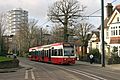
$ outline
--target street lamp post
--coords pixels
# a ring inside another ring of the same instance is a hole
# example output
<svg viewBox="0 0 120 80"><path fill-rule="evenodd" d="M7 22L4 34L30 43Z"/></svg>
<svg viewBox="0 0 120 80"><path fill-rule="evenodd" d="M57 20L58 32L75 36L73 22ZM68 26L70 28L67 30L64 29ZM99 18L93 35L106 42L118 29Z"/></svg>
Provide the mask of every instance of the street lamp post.
<svg viewBox="0 0 120 80"><path fill-rule="evenodd" d="M101 27L101 38L102 42L101 40L102 49L101 47L102 55L101 59L102 67L105 67L105 57L104 44L104 0L101 0L101 9L102 7L101 13L102 17L101 18L101 24L102 22Z"/></svg>
<svg viewBox="0 0 120 80"><path fill-rule="evenodd" d="M41 35L40 39L41 43L40 43L42 46L42 37L43 33L42 32L42 28L40 28L41 34L39 35Z"/></svg>
<svg viewBox="0 0 120 80"><path fill-rule="evenodd" d="M43 31L43 27L41 27L40 30L41 34L40 32L40 45L43 45L43 41L42 43L43 39L43 34L44 36ZM49 27L49 25L46 25L46 27Z"/></svg>

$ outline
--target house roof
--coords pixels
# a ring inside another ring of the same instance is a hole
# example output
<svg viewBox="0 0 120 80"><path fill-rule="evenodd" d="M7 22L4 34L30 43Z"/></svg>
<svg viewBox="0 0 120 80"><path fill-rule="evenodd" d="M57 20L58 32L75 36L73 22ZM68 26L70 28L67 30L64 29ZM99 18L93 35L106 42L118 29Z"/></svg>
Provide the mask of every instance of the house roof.
<svg viewBox="0 0 120 80"><path fill-rule="evenodd" d="M100 35L99 31L92 31L92 34L91 39L94 34L96 35L96 39L91 41L94 42L100 42Z"/></svg>
<svg viewBox="0 0 120 80"><path fill-rule="evenodd" d="M115 9L117 9L117 10L120 14L120 4L116 6Z"/></svg>
<svg viewBox="0 0 120 80"><path fill-rule="evenodd" d="M108 28L107 24L111 16L106 18L105 17L104 24L104 28ZM100 30L101 30L101 25L97 28Z"/></svg>
<svg viewBox="0 0 120 80"><path fill-rule="evenodd" d="M120 13L120 5L117 5L114 10L113 13L109 19L107 25L108 27L110 25L118 13L119 15Z"/></svg>
<svg viewBox="0 0 120 80"><path fill-rule="evenodd" d="M120 4L116 6L115 7L111 16L110 17L106 17L104 21L104 28L108 28L110 26L107 25L109 21L109 20L113 20L111 19L113 15L114 16L117 15L113 13L117 10L120 14ZM101 24L98 29L100 30L101 28Z"/></svg>
<svg viewBox="0 0 120 80"><path fill-rule="evenodd" d="M96 34L97 37L101 36L100 35L99 31L92 31L92 34Z"/></svg>

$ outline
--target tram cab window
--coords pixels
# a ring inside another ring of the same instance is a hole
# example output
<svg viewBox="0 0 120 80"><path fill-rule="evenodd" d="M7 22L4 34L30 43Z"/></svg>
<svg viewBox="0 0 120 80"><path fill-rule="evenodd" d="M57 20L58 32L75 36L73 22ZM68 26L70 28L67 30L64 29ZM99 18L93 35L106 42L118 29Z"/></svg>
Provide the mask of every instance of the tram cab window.
<svg viewBox="0 0 120 80"><path fill-rule="evenodd" d="M64 56L74 56L74 50L71 48L64 48Z"/></svg>

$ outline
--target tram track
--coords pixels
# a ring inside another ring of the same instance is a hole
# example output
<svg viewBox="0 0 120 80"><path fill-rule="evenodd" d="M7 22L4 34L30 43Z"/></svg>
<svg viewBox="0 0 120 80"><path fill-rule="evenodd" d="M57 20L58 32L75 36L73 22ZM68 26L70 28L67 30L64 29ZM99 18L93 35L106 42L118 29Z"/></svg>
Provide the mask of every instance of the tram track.
<svg viewBox="0 0 120 80"><path fill-rule="evenodd" d="M78 70L74 69L70 69L62 67L60 67L56 66L59 68L63 70L64 70L77 74L82 75L93 80L108 80L104 78L99 76L95 75L94 74L83 71Z"/></svg>
<svg viewBox="0 0 120 80"><path fill-rule="evenodd" d="M108 72L110 71L106 70L108 71L106 72L105 69L103 73L99 73L99 71L95 71L96 69L95 69L92 71L88 69L76 69L78 68L74 69L73 68L75 67L69 68L72 66L67 66L67 67L63 65L64 66L54 65L45 64L46 66L50 65L49 66L58 68L63 70L66 71L76 74L81 76L81 75L88 78L87 80L119 80L116 78L114 78L110 75L105 75L104 72L106 73L109 74ZM111 74L116 73L114 72L109 73ZM98 70L99 69L97 69L97 70ZM101 72L102 72L102 71L101 70Z"/></svg>
<svg viewBox="0 0 120 80"><path fill-rule="evenodd" d="M115 71L107 69L103 68L105 69L99 67L95 67L80 65L79 66L73 65L58 65L43 63L39 62L41 63L37 62L34 62L30 63L26 63L29 64L31 66L32 66L36 69L34 70L38 70L38 73L42 71L39 71L39 69L40 69L46 73L48 74L46 75L52 78L49 80L52 80L56 74L56 70L57 72L57 73L58 78L57 76L56 79L55 80L59 78L62 78L58 76L59 75L65 76L64 73L67 73L67 75L70 74L72 74L72 76L76 76L77 79L79 77L80 79L77 80L119 80L118 77L119 79L119 74L117 73L115 73ZM68 80L66 79L61 79L64 80ZM59 73L61 72L62 74ZM72 79L75 80L76 80L76 79ZM114 72L111 72L112 71Z"/></svg>

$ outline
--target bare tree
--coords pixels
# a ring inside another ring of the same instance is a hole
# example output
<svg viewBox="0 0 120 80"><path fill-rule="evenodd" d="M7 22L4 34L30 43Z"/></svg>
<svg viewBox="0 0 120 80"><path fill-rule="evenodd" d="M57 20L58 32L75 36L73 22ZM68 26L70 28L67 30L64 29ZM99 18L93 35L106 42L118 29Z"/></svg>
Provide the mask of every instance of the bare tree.
<svg viewBox="0 0 120 80"><path fill-rule="evenodd" d="M83 10L80 10L80 5L77 0L61 0L56 2L55 2L53 6L49 8L49 12L48 15L50 20L55 23L59 23L63 25L64 27L64 41L67 42L68 40L68 34L67 36L68 32L68 25L72 24L78 21L75 21L81 16L81 12L83 12ZM84 10L84 7L83 8Z"/></svg>
<svg viewBox="0 0 120 80"><path fill-rule="evenodd" d="M38 35L38 29L39 29L37 25L36 25L38 21L34 19L29 20L29 23L27 24L22 25L22 24L19 26L18 31L17 30L15 37L14 35L16 42L13 44L16 44L17 48L20 54L21 52L22 54L26 52L28 52L29 48L37 45L37 38L39 38L35 35Z"/></svg>
<svg viewBox="0 0 120 80"><path fill-rule="evenodd" d="M2 50L3 46L3 42L4 44L3 40L3 36L5 32L6 28L7 30L6 23L6 14L4 13L0 13L0 54L1 52L3 49Z"/></svg>
<svg viewBox="0 0 120 80"><path fill-rule="evenodd" d="M63 37L64 34L64 29L65 28L61 27L61 25L56 25L52 27L51 32L53 44L55 42L62 42L63 40L64 35Z"/></svg>
<svg viewBox="0 0 120 80"><path fill-rule="evenodd" d="M75 30L75 35L77 35L77 37L78 37L80 41L81 49L82 57L85 56L83 55L87 53L88 40L91 38L91 33L94 28L94 26L93 25L86 22L82 22L84 23L80 23L76 25Z"/></svg>

